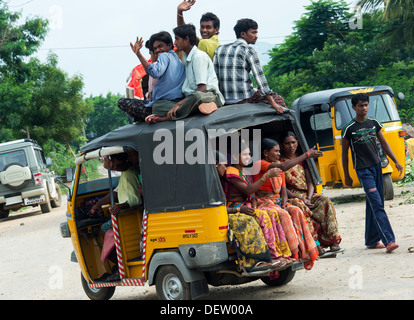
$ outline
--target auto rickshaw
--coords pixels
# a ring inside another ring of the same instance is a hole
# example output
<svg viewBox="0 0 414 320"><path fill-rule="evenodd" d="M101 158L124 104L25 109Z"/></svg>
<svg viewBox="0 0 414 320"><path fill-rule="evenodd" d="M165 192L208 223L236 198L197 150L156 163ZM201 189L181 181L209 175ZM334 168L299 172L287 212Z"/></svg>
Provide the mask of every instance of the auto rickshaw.
<svg viewBox="0 0 414 320"><path fill-rule="evenodd" d="M248 273L238 268L236 253L228 247L228 217L226 209L226 200L212 155L222 139L233 135L246 134L253 145L263 137L280 138L281 133L288 130L295 132L302 150L309 150L301 128L297 124L293 112L289 110L280 116L266 104L244 104L235 106L226 106L209 115L196 115L176 122L172 121L149 125L145 123L131 124L117 129L85 145L76 161L77 166L68 200L67 222L61 225L62 236L71 238L74 249L72 260L79 264L81 271L81 281L85 292L90 299L111 299L116 287L155 285L159 298L168 300L195 299L209 294L209 286L234 285L260 279L269 286L281 286L291 281L296 271L302 268L305 260L295 262L275 270L255 271ZM102 177L106 170L101 170L101 175L95 173L98 179L92 182L92 175L87 167L88 180L85 175L85 164L95 159L135 149L139 154L139 164L141 172L145 218L141 209L131 208L111 217L107 208L102 216L89 217L86 213L97 200L111 192L120 177ZM108 282L102 280L105 275L111 274L114 264L100 261L103 237L100 227L107 219L112 219L120 277L120 281ZM307 159L315 185L322 183L313 159ZM260 152L253 148L253 157L260 157ZM142 240L143 246L142 253L139 246Z"/></svg>
<svg viewBox="0 0 414 320"><path fill-rule="evenodd" d="M310 93L305 95L294 101L291 108L296 112L297 121L302 128L309 146L317 146L317 149L324 152L324 156L316 160L316 164L324 185L333 186L337 188L344 185L344 175L342 163L341 129L355 117L355 112L352 108L351 99L355 93L365 93L370 96L369 111L368 116L377 118L384 126L382 131L395 156L401 165L405 168L405 154L404 137L406 133L403 129L397 109L393 91L390 86L373 86L371 87L354 87L334 89ZM404 179L405 169L401 176L392 161L388 158L378 142L384 181L384 196L386 200L391 200L394 196L393 181L398 181ZM351 161L349 171L355 187L361 187Z"/></svg>

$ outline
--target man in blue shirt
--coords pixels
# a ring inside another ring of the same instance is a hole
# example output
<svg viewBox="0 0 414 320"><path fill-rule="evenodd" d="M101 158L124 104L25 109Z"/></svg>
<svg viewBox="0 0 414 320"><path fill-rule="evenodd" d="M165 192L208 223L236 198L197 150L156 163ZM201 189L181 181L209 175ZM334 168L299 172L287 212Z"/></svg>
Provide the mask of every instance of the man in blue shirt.
<svg viewBox="0 0 414 320"><path fill-rule="evenodd" d="M217 77L215 73L213 64L210 58L207 54L196 47L196 31L194 26L190 24L185 24L174 29L175 39L175 45L178 51L182 51L185 53L184 58L184 62L186 73L186 78L182 87L182 91L185 97L181 100L175 103L173 107L168 110L167 115L154 118L152 122L157 122L182 119L194 113L200 112L204 114L210 114L216 110L224 104L224 98L219 90L218 81Z"/></svg>
<svg viewBox="0 0 414 320"><path fill-rule="evenodd" d="M135 122L150 121L154 116L151 114L164 115L167 113L163 110L170 110L175 104L175 103L183 98L182 88L185 78L185 69L182 62L173 50L173 42L171 36L168 32L163 31L151 36L149 43L150 47L158 57L156 64L149 63L139 50L143 47L143 39L138 37L135 44L130 44L133 51L137 56L149 76L158 80L153 90L151 100L127 99L120 99L118 103L118 107L132 117L133 117Z"/></svg>

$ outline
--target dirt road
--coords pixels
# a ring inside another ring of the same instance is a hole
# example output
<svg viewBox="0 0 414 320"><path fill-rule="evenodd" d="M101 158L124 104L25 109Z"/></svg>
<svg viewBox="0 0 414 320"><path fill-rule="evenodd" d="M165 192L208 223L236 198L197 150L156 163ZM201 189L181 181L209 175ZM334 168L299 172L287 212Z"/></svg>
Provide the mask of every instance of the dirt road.
<svg viewBox="0 0 414 320"><path fill-rule="evenodd" d="M395 199L386 203L386 208L400 248L388 255L382 250L366 250L364 244L364 219L365 201L353 197L350 203L348 198L341 197L345 192L325 192L336 199L337 216L343 240L341 246L347 250L335 259L320 259L311 271L298 271L293 281L284 287L276 288L267 287L261 280L238 286L210 287L210 295L207 299L224 300L269 300L311 299L309 300L338 299L352 300L357 299L414 299L414 254L408 252L408 248L414 245L414 203L404 204L414 189L410 188L411 192L400 196L401 189L397 189ZM80 283L80 270L77 264L70 262L70 255L73 249L70 239L61 238L59 227L61 221L65 221L66 202L59 208L53 209L51 213L43 214L37 209L30 209L17 214L11 214L9 218L0 220L0 300L40 299L75 300L87 300ZM113 299L157 299L154 287L145 286L140 288L117 288Z"/></svg>

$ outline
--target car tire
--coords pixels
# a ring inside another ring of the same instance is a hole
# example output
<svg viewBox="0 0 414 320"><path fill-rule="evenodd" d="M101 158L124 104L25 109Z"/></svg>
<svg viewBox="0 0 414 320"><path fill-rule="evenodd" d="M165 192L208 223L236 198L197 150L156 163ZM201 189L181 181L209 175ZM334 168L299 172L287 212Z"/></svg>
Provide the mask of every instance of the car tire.
<svg viewBox="0 0 414 320"><path fill-rule="evenodd" d="M57 193L57 198L51 201L51 206L52 208L56 208L61 206L62 199L62 195L60 187L56 184L55 183L56 195Z"/></svg>
<svg viewBox="0 0 414 320"><path fill-rule="evenodd" d="M40 204L41 209L42 213L47 213L51 211L52 209L49 193L48 187L46 185L46 191L47 191L45 195L46 201L46 203L42 204Z"/></svg>

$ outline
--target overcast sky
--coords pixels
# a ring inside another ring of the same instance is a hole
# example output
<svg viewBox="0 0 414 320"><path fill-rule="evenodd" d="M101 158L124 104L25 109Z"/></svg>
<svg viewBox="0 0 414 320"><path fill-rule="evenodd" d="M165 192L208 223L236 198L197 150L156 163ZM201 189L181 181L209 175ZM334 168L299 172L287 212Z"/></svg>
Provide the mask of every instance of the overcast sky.
<svg viewBox="0 0 414 320"><path fill-rule="evenodd" d="M138 64L138 60L129 47L129 42L133 41L139 36L148 39L151 34L165 30L171 33L176 24L176 8L180 0L77 0L5 0L11 11L22 11L24 19L28 16L39 16L50 20L50 30L37 56L44 61L49 51L55 52L59 58L59 67L70 75L82 74L85 85L84 92L86 96L113 93L125 94L125 82L131 70ZM311 0L198 0L193 8L185 14L185 22L194 24L199 30L199 21L202 14L209 11L214 13L221 19L220 42L225 43L235 40L233 28L239 18L250 18L256 20L259 26L259 41L274 45L283 42L284 37L291 34L294 23L306 11L304 7L311 4ZM346 0L353 7L355 0ZM146 49L142 52L147 56Z"/></svg>

